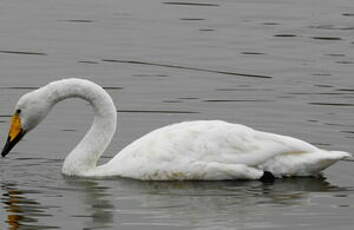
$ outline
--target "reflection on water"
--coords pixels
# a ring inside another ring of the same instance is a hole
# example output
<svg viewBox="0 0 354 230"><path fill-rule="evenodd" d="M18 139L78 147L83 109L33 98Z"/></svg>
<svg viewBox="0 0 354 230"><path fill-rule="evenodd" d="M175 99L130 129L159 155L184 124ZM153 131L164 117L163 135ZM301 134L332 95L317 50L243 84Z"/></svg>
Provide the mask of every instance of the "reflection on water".
<svg viewBox="0 0 354 230"><path fill-rule="evenodd" d="M127 179L117 178L102 180L95 180L65 177L66 182L70 188L80 194L80 200L86 208L71 216L80 219L84 219L85 227L91 229L108 227L131 227L135 229L153 229L157 227L166 227L177 229L194 226L199 228L206 227L212 227L220 220L226 217L230 219L230 226L260 213L260 209L267 207L274 210L291 207L309 206L313 205L310 194L311 192L327 194L342 192L348 192L347 189L341 188L331 185L323 178L295 178L278 180L273 184L266 184L256 181L234 181L212 182L144 182ZM261 220L254 218L255 223Z"/></svg>
<svg viewBox="0 0 354 230"><path fill-rule="evenodd" d="M266 224L284 229L288 224L281 222L292 213L299 218L306 218L307 214L299 211L305 208L310 212L319 216L321 215L321 199L328 201L341 199L346 200L335 207L351 208L350 199L353 189L349 187L344 188L332 185L323 177L317 178L296 178L280 179L271 184L266 184L256 181L178 182L145 182L122 178L98 179L90 179L62 176L44 185L40 185L40 190L26 190L15 184L3 183L1 187L3 191L0 207L3 206L5 213L1 214L4 218L3 222L7 224L9 230L20 229L49 229L56 228L67 229L71 226L82 226L78 229L147 229L187 229L218 228L221 222L223 227L231 228L242 223L244 229L254 229L258 225ZM46 198L40 202L34 197L42 197ZM63 179L63 183L55 183L61 178ZM44 205L43 201L54 205ZM289 210L284 213L284 209Z"/></svg>
<svg viewBox="0 0 354 230"><path fill-rule="evenodd" d="M307 198L308 192L330 192L343 190L341 188L331 185L323 178L315 178L309 177L307 178L296 178L280 179L271 184L265 184L258 181L228 181L206 182L193 182L189 181L183 182L142 182L130 180L123 180L121 183L125 186L129 186L139 191L143 191L150 195L160 195L182 197L186 199L198 197L210 197L215 198L215 206L219 206L218 202L224 202L223 198L232 197L234 202L239 204L244 202L247 200L255 205L269 201L269 203L276 203L279 201L284 204L294 204L297 202L301 202ZM160 202L167 202L169 201L161 198ZM252 199L257 196L259 200Z"/></svg>
<svg viewBox="0 0 354 230"><path fill-rule="evenodd" d="M109 195L107 191L110 187L101 186L94 180L90 180L78 178L71 178L65 176L65 181L70 188L80 194L80 201L85 205L85 209L80 211L83 213L74 214L70 216L80 219L84 219L84 225L89 229L97 229L106 228L112 226L113 220L113 215L115 208L113 204L110 200Z"/></svg>
<svg viewBox="0 0 354 230"><path fill-rule="evenodd" d="M58 226L42 225L35 224L38 222L38 218L46 216L46 217L50 217L52 215L46 214L46 210L49 207L43 207L40 203L33 199L26 197L32 193L36 193L36 191L26 191L18 189L15 184L5 184L7 183L1 185L1 189L6 192L1 195L1 201L4 205L5 214L6 218L5 222L8 224L8 230L29 229L29 230L44 229L55 229L59 228Z"/></svg>

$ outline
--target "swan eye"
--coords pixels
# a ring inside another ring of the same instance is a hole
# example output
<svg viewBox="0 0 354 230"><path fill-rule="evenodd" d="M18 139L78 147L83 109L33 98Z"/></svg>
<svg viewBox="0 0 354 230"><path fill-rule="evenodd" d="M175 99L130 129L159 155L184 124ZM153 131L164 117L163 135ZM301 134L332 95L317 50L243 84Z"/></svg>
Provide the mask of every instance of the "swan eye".
<svg viewBox="0 0 354 230"><path fill-rule="evenodd" d="M21 109L17 109L16 112L16 114L20 114L21 113Z"/></svg>

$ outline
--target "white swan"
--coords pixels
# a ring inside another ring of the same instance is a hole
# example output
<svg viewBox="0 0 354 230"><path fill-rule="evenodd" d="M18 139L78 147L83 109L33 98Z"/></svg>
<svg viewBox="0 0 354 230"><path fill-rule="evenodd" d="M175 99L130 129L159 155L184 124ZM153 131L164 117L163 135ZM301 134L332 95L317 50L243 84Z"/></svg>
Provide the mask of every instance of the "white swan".
<svg viewBox="0 0 354 230"><path fill-rule="evenodd" d="M108 145L116 129L116 109L112 100L105 90L91 81L80 79L65 79L53 82L43 87L28 93L21 97L16 105L6 144L2 152L2 156L6 155L24 135L35 127L43 120L54 105L62 100L73 97L79 97L89 102L93 108L95 116L92 126L85 136L65 159L62 170L62 174L89 177L95 177L118 176L146 180L215 180L238 179L261 179L265 177L300 176L308 176L317 174L337 161L352 157L349 153L338 151L331 151L323 150L296 138L258 131L242 125L229 123L217 120L193 121L174 124L157 129L136 140L125 148L106 164L96 166L97 161Z"/></svg>

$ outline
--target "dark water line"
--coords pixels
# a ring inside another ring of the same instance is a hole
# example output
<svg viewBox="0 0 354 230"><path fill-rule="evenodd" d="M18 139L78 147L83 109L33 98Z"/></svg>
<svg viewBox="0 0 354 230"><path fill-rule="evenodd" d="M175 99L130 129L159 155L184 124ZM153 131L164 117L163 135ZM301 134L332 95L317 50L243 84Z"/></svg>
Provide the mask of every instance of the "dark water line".
<svg viewBox="0 0 354 230"><path fill-rule="evenodd" d="M155 113L172 114L193 114L198 113L200 112L188 111L173 111L157 110L119 110L116 112L121 113Z"/></svg>
<svg viewBox="0 0 354 230"><path fill-rule="evenodd" d="M204 29L199 29L199 31L206 32L216 31L215 30L210 28L206 28Z"/></svg>
<svg viewBox="0 0 354 230"><path fill-rule="evenodd" d="M221 88L219 89L215 89L215 91L229 92L236 91L274 91L271 89L266 89L250 88Z"/></svg>
<svg viewBox="0 0 354 230"><path fill-rule="evenodd" d="M13 54L27 55L31 55L46 56L47 54L42 52L38 52L26 51L18 51L4 50L0 50L0 53Z"/></svg>
<svg viewBox="0 0 354 230"><path fill-rule="evenodd" d="M206 19L202 18L180 18L180 20L185 21L202 21Z"/></svg>
<svg viewBox="0 0 354 230"><path fill-rule="evenodd" d="M348 92L318 92L314 93L308 92L290 92L286 94L293 95L351 95L354 93Z"/></svg>
<svg viewBox="0 0 354 230"><path fill-rule="evenodd" d="M329 37L315 36L316 37L312 37L312 39L319 40L324 40L335 41L342 40L342 38L338 37Z"/></svg>
<svg viewBox="0 0 354 230"><path fill-rule="evenodd" d="M248 55L263 55L266 53L258 52L241 52L241 54Z"/></svg>
<svg viewBox="0 0 354 230"><path fill-rule="evenodd" d="M354 13L343 13L342 15L344 16L353 17L354 17Z"/></svg>
<svg viewBox="0 0 354 230"><path fill-rule="evenodd" d="M339 132L345 133L354 134L354 131L350 131L344 130Z"/></svg>
<svg viewBox="0 0 354 230"><path fill-rule="evenodd" d="M308 104L315 105L331 106L339 106L350 107L354 106L354 104L342 103L329 103L315 102L313 102Z"/></svg>
<svg viewBox="0 0 354 230"><path fill-rule="evenodd" d="M176 65L163 64L148 62L130 60L110 59L102 59L102 61L107 62L117 63L130 64L144 65L155 66L171 68L189 70L204 72L215 73L226 75L239 76L243 77L260 78L265 79L269 79L273 78L271 76L261 75L252 74L248 74L233 72L222 71L206 69L201 68L184 66Z"/></svg>
<svg viewBox="0 0 354 230"><path fill-rule="evenodd" d="M216 7L221 6L217 4L203 3L187 2L163 2L163 4L172 5L188 6L211 6Z"/></svg>
<svg viewBox="0 0 354 230"><path fill-rule="evenodd" d="M5 89L22 90L35 90L41 87L32 86L34 87L30 86L12 86L14 87L10 86L12 87L0 87L0 89ZM123 87L107 86L102 86L103 89L110 90L120 90L125 88Z"/></svg>
<svg viewBox="0 0 354 230"><path fill-rule="evenodd" d="M108 86L104 86L101 88L108 90L120 90L124 89L124 87L120 87Z"/></svg>
<svg viewBox="0 0 354 230"><path fill-rule="evenodd" d="M277 34L275 35L274 36L274 37L289 38L297 37L297 35L293 34Z"/></svg>
<svg viewBox="0 0 354 230"><path fill-rule="evenodd" d="M0 89L8 89L23 90L30 90L28 89L34 90L39 88L40 87L25 86L15 86L13 87L0 87Z"/></svg>
<svg viewBox="0 0 354 230"><path fill-rule="evenodd" d="M309 28L313 29L317 29L332 30L353 30L354 28L354 27L350 26L344 26L344 27L332 25L321 25L319 26L309 26Z"/></svg>
<svg viewBox="0 0 354 230"><path fill-rule="evenodd" d="M79 61L78 62L78 63L85 64L100 64L96 61L85 60L81 60Z"/></svg>
<svg viewBox="0 0 354 230"><path fill-rule="evenodd" d="M201 98L195 97L181 97L176 99L187 100L197 100Z"/></svg>
<svg viewBox="0 0 354 230"><path fill-rule="evenodd" d="M70 19L66 20L59 20L64 22L79 23L92 23L93 21L94 20L84 19Z"/></svg>
<svg viewBox="0 0 354 230"><path fill-rule="evenodd" d="M202 101L206 102L217 102L215 103L220 102L273 102L272 100L268 100L254 99L209 99L205 100Z"/></svg>
<svg viewBox="0 0 354 230"><path fill-rule="evenodd" d="M66 132L75 132L78 130L74 129L61 129L61 131Z"/></svg>

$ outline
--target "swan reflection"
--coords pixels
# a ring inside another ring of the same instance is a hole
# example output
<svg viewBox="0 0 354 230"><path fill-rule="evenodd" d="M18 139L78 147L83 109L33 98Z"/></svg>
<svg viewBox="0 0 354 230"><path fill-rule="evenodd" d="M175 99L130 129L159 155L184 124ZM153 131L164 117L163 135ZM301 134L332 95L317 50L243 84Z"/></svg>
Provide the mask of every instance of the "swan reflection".
<svg viewBox="0 0 354 230"><path fill-rule="evenodd" d="M4 207L5 211L6 220L5 221L8 225L8 230L29 229L27 230L48 229L56 229L60 227L58 226L40 225L38 222L40 217L47 216L52 216L45 213L47 208L43 206L38 202L32 198L28 198L31 193L36 193L35 191L25 190L21 190L16 184L8 183L2 183L1 188L4 192L1 197L1 201Z"/></svg>
<svg viewBox="0 0 354 230"><path fill-rule="evenodd" d="M84 208L80 210L81 214L76 213L72 217L81 218L86 218L84 224L87 228L114 228L130 226L136 229L173 227L173 229L177 229L194 226L203 227L211 226L226 217L230 219L230 223L247 222L249 218L256 218L248 221L260 222L265 210L269 210L273 215L284 207L312 206L312 193L326 193L331 197L347 189L334 186L327 182L325 178L293 178L277 180L274 184L266 184L256 181L244 181L194 182L190 181L170 182L145 182L114 177L110 179L101 180L68 177L64 177L66 182L79 196Z"/></svg>
<svg viewBox="0 0 354 230"><path fill-rule="evenodd" d="M90 229L103 228L109 228L114 221L113 214L114 206L109 197L110 195L108 192L109 187L104 186L100 185L100 181L82 178L70 177L64 176L65 183L72 189L76 192L80 194L80 200L84 205L84 210L80 210L82 214L77 214L71 215L74 217L87 219L87 221L83 221L84 225Z"/></svg>

